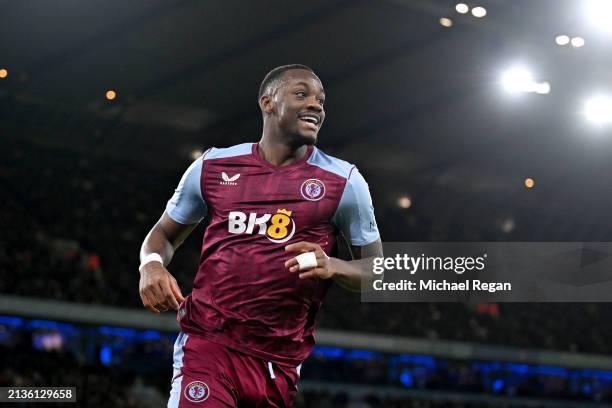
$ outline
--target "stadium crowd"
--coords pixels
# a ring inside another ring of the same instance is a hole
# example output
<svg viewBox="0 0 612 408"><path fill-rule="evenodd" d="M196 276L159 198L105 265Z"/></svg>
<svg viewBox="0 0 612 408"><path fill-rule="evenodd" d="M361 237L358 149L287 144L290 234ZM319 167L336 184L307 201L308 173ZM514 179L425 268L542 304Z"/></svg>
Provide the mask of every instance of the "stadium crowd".
<svg viewBox="0 0 612 408"><path fill-rule="evenodd" d="M81 155L64 150L13 141L3 141L4 160L0 166L0 179L4 211L0 215L0 228L5 231L0 247L0 293L126 307L141 307L138 291L137 256L142 239L160 214L176 183L181 170L169 172L132 162ZM321 327L410 336L423 338L481 342L524 347L602 353L612 352L612 346L608 340L612 334L611 311L602 304L547 304L541 303L480 305L431 303L388 304L360 302L359 296L334 287L325 302L321 319ZM184 293L188 293L198 260L201 235L203 226L199 226L183 246L169 268L175 275ZM398 241L404 239L390 228L397 228L398 221L390 223L378 215L383 240ZM376 212L383 214L394 211L382 201ZM420 232L428 237L427 227ZM600 322L595 326L588 323Z"/></svg>
<svg viewBox="0 0 612 408"><path fill-rule="evenodd" d="M165 406L169 391L170 365L164 363L170 356L172 348L166 339L133 343L127 346L120 360L104 363L98 358L102 344L113 339L104 336L94 337L94 349L88 347L84 353L76 353L61 342L38 343L36 339L53 332L42 330L8 330L0 324L0 386L67 386L76 387L78 406L109 406L123 408L152 408ZM373 387L391 386L395 392L393 396L368 391L360 392L324 390L319 387L308 387L297 394L295 408L486 408L512 406L501 401L486 402L486 394L493 395L491 390L485 391L482 386L482 382L469 372L468 366L459 364L446 373L428 375L426 380L410 387L421 391L421 395L399 395L400 386L389 381L385 370L374 370L376 365L382 368L381 362L356 362L314 359L304 366L310 381L316 380L320 383L338 384L329 374L339 375L344 378L347 371L352 370L352 379L357 375L356 384ZM522 387L517 395L556 398L562 396L558 390L569 389L556 379L540 377L528 387ZM470 402L478 392L486 392L481 402ZM450 387L448 372L454 371L460 375L452 381L454 385ZM452 396L436 395L438 390L455 391ZM595 395L583 396L579 399L588 400ZM569 395L565 397L576 399L577 395ZM363 375L369 372L378 372L374 375ZM512 395L506 392L499 395Z"/></svg>

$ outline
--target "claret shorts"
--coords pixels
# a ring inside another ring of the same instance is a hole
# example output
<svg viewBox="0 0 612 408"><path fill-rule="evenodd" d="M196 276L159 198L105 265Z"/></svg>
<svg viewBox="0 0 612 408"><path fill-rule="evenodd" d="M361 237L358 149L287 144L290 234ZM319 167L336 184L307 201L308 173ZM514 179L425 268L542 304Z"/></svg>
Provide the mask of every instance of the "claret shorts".
<svg viewBox="0 0 612 408"><path fill-rule="evenodd" d="M230 407L241 408L272 408L291 407L296 394L300 368L276 364L233 350L200 337L180 333L174 346L174 356L172 386L168 403L169 408L181 407L224 408Z"/></svg>

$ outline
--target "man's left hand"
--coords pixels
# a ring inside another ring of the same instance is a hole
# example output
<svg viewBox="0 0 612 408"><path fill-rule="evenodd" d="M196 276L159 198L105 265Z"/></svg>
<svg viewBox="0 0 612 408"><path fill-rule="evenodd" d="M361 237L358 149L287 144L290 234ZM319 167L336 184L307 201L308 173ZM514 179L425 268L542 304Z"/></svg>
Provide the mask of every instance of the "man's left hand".
<svg viewBox="0 0 612 408"><path fill-rule="evenodd" d="M320 245L314 243L302 241L302 242L291 244L285 247L286 251L302 253L313 252L317 261L317 266L309 269L299 270L299 264L296 258L292 258L285 262L285 267L287 267L291 273L299 273L299 279L314 278L329 279L334 277L336 273L334 266L335 266L335 258L330 258L322 249Z"/></svg>

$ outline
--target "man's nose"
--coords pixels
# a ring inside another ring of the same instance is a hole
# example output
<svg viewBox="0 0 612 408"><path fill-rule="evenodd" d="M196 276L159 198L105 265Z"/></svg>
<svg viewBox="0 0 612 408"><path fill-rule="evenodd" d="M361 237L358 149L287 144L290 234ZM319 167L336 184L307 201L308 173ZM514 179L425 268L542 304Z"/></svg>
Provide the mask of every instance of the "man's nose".
<svg viewBox="0 0 612 408"><path fill-rule="evenodd" d="M317 98L309 98L307 108L315 110L320 113L323 109L323 107Z"/></svg>

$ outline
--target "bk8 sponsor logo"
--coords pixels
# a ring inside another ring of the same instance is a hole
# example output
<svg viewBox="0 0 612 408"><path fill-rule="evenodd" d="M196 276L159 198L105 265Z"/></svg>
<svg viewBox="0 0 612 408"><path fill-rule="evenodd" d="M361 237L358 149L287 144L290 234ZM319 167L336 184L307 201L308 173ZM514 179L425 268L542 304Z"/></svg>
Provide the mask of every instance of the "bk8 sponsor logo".
<svg viewBox="0 0 612 408"><path fill-rule="evenodd" d="M268 214L246 213L238 211L230 211L228 218L228 232L235 234L254 234L265 235L270 242L278 243L282 243L286 242L292 238L296 229L294 220L291 217L292 212L285 209L278 209L275 214Z"/></svg>

